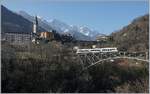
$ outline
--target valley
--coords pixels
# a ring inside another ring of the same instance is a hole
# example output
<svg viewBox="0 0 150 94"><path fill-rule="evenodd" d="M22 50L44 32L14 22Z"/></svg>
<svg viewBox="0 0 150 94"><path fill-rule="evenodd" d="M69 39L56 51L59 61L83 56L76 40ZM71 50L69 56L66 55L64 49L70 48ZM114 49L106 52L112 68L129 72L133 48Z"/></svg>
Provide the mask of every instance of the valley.
<svg viewBox="0 0 150 94"><path fill-rule="evenodd" d="M144 15L134 19L130 24L117 31L112 32L110 35L102 34L106 32L99 33L101 32L94 30L84 26L69 25L63 22L56 19L49 21L44 20L44 19L37 16L34 17L23 11L18 12L14 12L2 5L1 8L2 25L1 40L1 86L2 84L1 91L4 93L148 93L149 91L148 87L149 77L149 22L149 14L144 14ZM113 53L112 49L113 47L115 51Z"/></svg>

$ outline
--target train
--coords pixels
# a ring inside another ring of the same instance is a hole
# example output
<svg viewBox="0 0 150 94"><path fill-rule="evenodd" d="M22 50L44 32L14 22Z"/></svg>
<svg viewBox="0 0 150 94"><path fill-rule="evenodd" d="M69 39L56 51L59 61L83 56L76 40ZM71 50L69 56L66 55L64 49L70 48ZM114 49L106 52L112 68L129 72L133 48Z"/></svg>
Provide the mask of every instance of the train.
<svg viewBox="0 0 150 94"><path fill-rule="evenodd" d="M111 47L109 48L101 48L87 49L77 49L77 53L76 51L77 54L84 53L103 53L114 52L118 52L118 51L117 47Z"/></svg>

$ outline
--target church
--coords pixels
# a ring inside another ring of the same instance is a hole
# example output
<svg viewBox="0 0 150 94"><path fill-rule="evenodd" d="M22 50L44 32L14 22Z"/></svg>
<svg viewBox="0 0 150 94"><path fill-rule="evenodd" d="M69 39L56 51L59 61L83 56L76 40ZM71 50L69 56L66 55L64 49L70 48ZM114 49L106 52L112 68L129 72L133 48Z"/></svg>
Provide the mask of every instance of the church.
<svg viewBox="0 0 150 94"><path fill-rule="evenodd" d="M54 39L54 36L52 32L45 31L39 32L38 29L39 28L38 25L38 19L36 16L32 26L33 29L32 32L24 32L26 31L22 32L17 31L19 32L12 32L14 31L10 32L3 32L1 39L3 41L5 41L11 44L18 45L20 45L32 43L37 43L38 41L45 40L45 39L50 40Z"/></svg>

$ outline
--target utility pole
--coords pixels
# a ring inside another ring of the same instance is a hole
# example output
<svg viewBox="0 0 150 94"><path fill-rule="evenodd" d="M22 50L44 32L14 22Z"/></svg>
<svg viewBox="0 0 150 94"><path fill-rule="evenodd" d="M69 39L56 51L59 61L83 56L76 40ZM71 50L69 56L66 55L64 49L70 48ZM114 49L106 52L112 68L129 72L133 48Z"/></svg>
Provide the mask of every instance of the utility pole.
<svg viewBox="0 0 150 94"><path fill-rule="evenodd" d="M125 56L125 52L123 52L124 54L124 58Z"/></svg>

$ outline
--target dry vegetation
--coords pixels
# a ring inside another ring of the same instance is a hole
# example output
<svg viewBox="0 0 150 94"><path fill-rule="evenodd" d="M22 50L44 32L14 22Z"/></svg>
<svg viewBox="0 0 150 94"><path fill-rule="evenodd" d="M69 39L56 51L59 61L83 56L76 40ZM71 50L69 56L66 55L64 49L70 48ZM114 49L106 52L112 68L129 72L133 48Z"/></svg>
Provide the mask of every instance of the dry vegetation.
<svg viewBox="0 0 150 94"><path fill-rule="evenodd" d="M111 34L112 35L114 40L114 44L121 50L130 51L148 51L149 47L149 41L148 43L149 39L149 15L147 15L149 14L145 15L134 20L132 23L120 30Z"/></svg>
<svg viewBox="0 0 150 94"><path fill-rule="evenodd" d="M82 71L82 69L80 63L73 52L72 49L62 45L60 43L54 42L56 43L51 43L43 45L35 45L25 46L19 47L21 46L13 46L6 43L2 43L2 79L1 78L2 86L2 92L29 92L39 92L46 92L66 92L103 92L139 92L141 93L148 92L148 68L143 64L140 65L140 67L135 66L131 66L127 63L132 63L132 61L127 62L123 60L118 60L113 63L107 62L102 63L104 64L99 64L88 69L89 70ZM125 64L127 65L122 65Z"/></svg>

